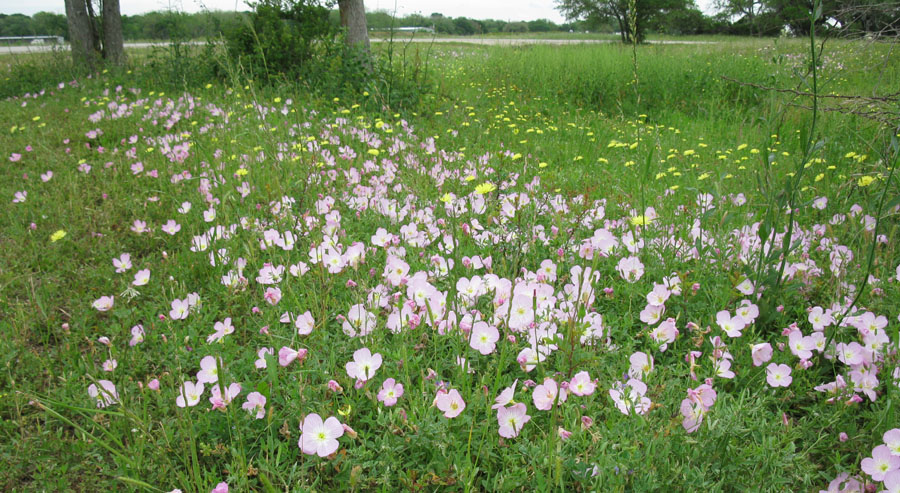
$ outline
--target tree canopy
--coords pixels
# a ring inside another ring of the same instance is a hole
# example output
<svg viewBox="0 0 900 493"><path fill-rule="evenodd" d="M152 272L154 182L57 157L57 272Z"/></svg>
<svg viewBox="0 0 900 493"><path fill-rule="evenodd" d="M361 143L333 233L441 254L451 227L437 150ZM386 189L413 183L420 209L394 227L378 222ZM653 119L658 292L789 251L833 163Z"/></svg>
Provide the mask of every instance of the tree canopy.
<svg viewBox="0 0 900 493"><path fill-rule="evenodd" d="M694 6L693 0L556 0L558 9L570 20L585 19L590 23L599 24L612 21L617 24L623 41L630 42L635 39L639 42L643 40L649 24L673 13L685 11Z"/></svg>

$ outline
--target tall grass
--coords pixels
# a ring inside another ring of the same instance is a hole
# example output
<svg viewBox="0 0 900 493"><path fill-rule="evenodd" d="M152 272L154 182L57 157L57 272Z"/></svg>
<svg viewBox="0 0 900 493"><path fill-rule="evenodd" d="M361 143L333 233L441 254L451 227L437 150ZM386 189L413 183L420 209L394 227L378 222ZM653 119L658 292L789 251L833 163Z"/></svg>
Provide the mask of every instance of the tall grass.
<svg viewBox="0 0 900 493"><path fill-rule="evenodd" d="M735 121L751 118L764 112L770 94L766 91L733 82L729 79L775 87L794 87L800 82L798 76L804 68L799 61L804 57L803 40L778 40L728 41L719 39L711 44L695 45L642 45L637 48L640 65L640 95L643 109L663 119L671 114L720 121ZM620 44L569 46L538 45L513 48L491 47L482 49L484 56L470 58L468 69L496 86L515 86L531 97L552 98L614 115L636 115L637 101L630 84L632 77L632 47ZM889 45L869 45L863 55L858 50L848 54L847 49L858 49L859 43L832 41L827 70L821 75L824 94L833 91L849 94L866 93L872 86L872 64L863 62L883 61L877 72L885 94L900 90L900 63ZM842 53L847 54L833 62Z"/></svg>

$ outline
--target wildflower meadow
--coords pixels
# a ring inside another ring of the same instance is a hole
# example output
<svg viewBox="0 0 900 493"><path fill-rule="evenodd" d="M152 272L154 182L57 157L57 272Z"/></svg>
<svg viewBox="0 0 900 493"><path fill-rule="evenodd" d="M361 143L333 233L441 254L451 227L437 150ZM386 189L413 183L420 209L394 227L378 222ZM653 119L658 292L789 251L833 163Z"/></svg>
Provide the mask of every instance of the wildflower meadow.
<svg viewBox="0 0 900 493"><path fill-rule="evenodd" d="M128 68L70 77L49 70L37 88L16 88L16 63L4 65L0 137L0 358L0 483L5 491L744 491L900 491L900 188L897 127L859 114L827 110L830 95L899 91L900 65L896 44L838 40L810 52L808 40L722 40L697 45L446 46L397 47L394 56L423 57L429 85L414 104L397 108L374 85L355 92L324 93L289 84L262 84L240 74L199 84L168 81L138 53ZM896 124L897 107L881 110Z"/></svg>

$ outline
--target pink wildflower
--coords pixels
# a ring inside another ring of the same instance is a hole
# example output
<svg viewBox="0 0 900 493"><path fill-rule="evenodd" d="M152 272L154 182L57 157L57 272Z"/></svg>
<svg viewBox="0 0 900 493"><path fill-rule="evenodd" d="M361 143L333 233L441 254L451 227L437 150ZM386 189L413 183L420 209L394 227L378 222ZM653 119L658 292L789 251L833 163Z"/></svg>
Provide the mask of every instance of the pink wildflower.
<svg viewBox="0 0 900 493"><path fill-rule="evenodd" d="M387 378L384 382L376 398L387 407L393 406L404 393L404 388L402 384L398 383L392 378Z"/></svg>
<svg viewBox="0 0 900 493"><path fill-rule="evenodd" d="M459 392L455 389L452 389L448 392L440 391L436 397L434 403L437 408L443 412L445 417L451 419L458 416L465 409L466 405Z"/></svg>
<svg viewBox="0 0 900 493"><path fill-rule="evenodd" d="M317 455L320 457L326 457L337 451L339 444L337 438L343 436L344 432L344 428L338 420L332 416L323 421L321 417L317 414L313 413L306 416L301 426L301 435L298 443L303 453L311 455Z"/></svg>
<svg viewBox="0 0 900 493"><path fill-rule="evenodd" d="M766 367L767 381L771 387L788 387L792 381L790 366L783 364L779 364L771 363Z"/></svg>
<svg viewBox="0 0 900 493"><path fill-rule="evenodd" d="M515 438L520 432L522 428L531 418L527 413L527 409L525 403L518 403L509 407L502 407L498 408L497 419L500 427L499 432L500 436L506 438Z"/></svg>

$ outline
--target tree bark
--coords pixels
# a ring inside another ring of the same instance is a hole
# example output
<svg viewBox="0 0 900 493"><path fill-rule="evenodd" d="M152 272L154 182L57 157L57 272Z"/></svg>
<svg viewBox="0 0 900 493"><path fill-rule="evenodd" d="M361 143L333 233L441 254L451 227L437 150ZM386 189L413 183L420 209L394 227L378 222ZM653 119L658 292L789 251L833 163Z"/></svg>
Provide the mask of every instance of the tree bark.
<svg viewBox="0 0 900 493"><path fill-rule="evenodd" d="M105 59L113 65L124 65L125 61L124 44L119 0L103 0L102 11L103 53Z"/></svg>
<svg viewBox="0 0 900 493"><path fill-rule="evenodd" d="M85 66L92 71L96 68L98 56L94 42L94 35L91 24L91 20L88 14L85 0L65 0L66 11L69 34L69 39L72 49L73 62L77 66Z"/></svg>
<svg viewBox="0 0 900 493"><path fill-rule="evenodd" d="M365 15L364 0L339 0L338 3L341 21L341 25L347 29L347 34L346 41L348 45L357 46L368 52L370 47Z"/></svg>

